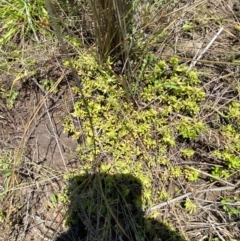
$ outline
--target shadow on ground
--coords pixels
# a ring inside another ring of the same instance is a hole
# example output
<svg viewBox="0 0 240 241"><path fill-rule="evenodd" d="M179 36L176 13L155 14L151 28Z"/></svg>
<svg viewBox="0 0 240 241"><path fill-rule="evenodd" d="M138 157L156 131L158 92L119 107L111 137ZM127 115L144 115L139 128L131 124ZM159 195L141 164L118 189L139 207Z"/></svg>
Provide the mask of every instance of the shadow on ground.
<svg viewBox="0 0 240 241"><path fill-rule="evenodd" d="M69 227L69 231L58 236L55 240L58 241L85 241L89 240L93 241L141 241L145 240L154 241L169 241L171 240L184 241L184 238L179 234L171 230L165 225L153 219L145 218L142 208L141 196L142 194L142 185L139 179L127 174L110 175L104 174L94 174L90 175L76 176L69 181L69 185L66 193L70 200L67 213L66 221Z"/></svg>

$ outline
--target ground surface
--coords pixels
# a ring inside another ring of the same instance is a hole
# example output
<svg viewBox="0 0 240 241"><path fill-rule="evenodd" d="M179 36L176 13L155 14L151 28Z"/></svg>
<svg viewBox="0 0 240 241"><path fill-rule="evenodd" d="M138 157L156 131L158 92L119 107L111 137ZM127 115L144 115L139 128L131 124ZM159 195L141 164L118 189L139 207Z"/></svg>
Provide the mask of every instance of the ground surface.
<svg viewBox="0 0 240 241"><path fill-rule="evenodd" d="M64 171L68 169L81 167L77 160L76 148L77 144L68 134L63 132L62 120L73 110L74 97L70 88L75 82L73 75L60 67L61 57L60 51L56 49L46 57L36 61L36 65L39 70L36 74L22 80L17 88L19 95L11 111L7 108L5 100L0 99L0 149L2 154L11 152L12 158L19 152L24 151L22 157L20 168L14 171L19 180L10 179L18 185L16 192L8 192L2 204L3 209L11 210L5 224L1 229L0 240L53 240L53 236L64 230L60 224L62 218L58 211L63 208L53 201L53 195L61 191L64 182L62 178ZM206 171L213 160L208 155L208 151L212 148L220 148L224 144L218 131L220 120L216 118L216 110L222 111L229 101L233 99L239 102L240 72L240 30L236 30L235 26L240 26L240 10L238 0L227 1L196 1L185 15L181 16L181 20L173 23L171 37L160 45L154 47L153 53L164 58L173 55L178 55L184 63L192 64L191 58L199 56L220 29L220 22L224 29L195 65L200 72L208 73L201 77L203 87L207 94L206 102L202 107L200 115L213 128L212 132L201 136L197 141L190 144L197 151L197 155L190 163ZM187 215L170 205L164 206L160 212L163 217L173 223L177 230L186 234L186 240L211 240L211 237L216 237L220 240L239 240L240 228L240 215L231 215L219 209L219 197L236 196L240 197L240 174L237 170L222 186L226 186L230 183L235 187L231 190L225 189L219 191L219 184L209 183L206 175L198 182L180 188L187 193L202 189L211 191L196 194L195 199L199 206L199 211L194 215ZM38 81L41 77L50 78L56 82L60 80L57 94L46 95L44 91L39 88ZM180 180L173 180L165 185L169 192L182 185ZM182 22L194 22L195 27L187 33L181 30ZM180 165L177 152L173 147L169 154L175 164ZM0 81L6 86L12 76L1 74ZM0 187L4 190L7 178L0 177ZM187 3L183 1L173 12L185 7ZM214 110L205 108L206 104L213 103ZM164 20L167 26L167 16ZM189 143L183 143L187 148Z"/></svg>

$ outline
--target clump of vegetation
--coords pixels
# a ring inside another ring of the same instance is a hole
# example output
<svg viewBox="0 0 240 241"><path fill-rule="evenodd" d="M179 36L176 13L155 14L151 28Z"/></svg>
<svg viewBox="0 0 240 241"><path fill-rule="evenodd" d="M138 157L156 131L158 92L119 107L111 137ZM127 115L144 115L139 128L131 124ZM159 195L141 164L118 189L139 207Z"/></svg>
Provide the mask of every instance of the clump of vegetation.
<svg viewBox="0 0 240 241"><path fill-rule="evenodd" d="M151 217L145 216L142 207L142 182L137 178L129 174L120 174L110 175L105 172L103 173L75 175L77 174L69 174L65 177L68 181L68 183L60 197L61 202L68 203L69 207L64 223L69 227L73 227L78 230L78 238L91 237L97 237L101 240L112 240L116 237L120 237L134 241L153 240L160 237L166 240L177 240L184 241L183 237L175 232L176 231L170 223L164 222L157 222ZM85 220L91 220L90 224Z"/></svg>
<svg viewBox="0 0 240 241"><path fill-rule="evenodd" d="M127 37L129 33L131 20L131 14L132 10L131 1L117 0L100 0L96 1L92 0L94 1L90 1L90 6L92 11L92 15L94 24L94 29L95 39L97 43L99 58L102 63L106 62L109 56L112 56L116 59L120 59L125 62L129 56L129 48L127 40Z"/></svg>
<svg viewBox="0 0 240 241"><path fill-rule="evenodd" d="M0 46L4 46L7 44L11 43L10 45L14 50L14 45L13 43L17 44L17 43L22 41L27 38L31 39L31 36L33 36L35 42L40 42L40 38L41 32L45 32L45 28L49 28L48 14L44 6L44 0L30 1L10 1L4 0L0 7L1 17L0 15L0 20L2 24L1 29Z"/></svg>
<svg viewBox="0 0 240 241"><path fill-rule="evenodd" d="M229 214L232 219L236 218L237 220L237 217L240 213L240 199L238 197L234 196L234 197L223 198L221 201L223 210Z"/></svg>
<svg viewBox="0 0 240 241"><path fill-rule="evenodd" d="M73 137L80 141L78 149L79 153L79 157L84 169L89 172L94 166L99 165L99 170L104 173L113 174L120 173L127 174L131 174L139 178L143 185L143 208L156 203L159 197L160 193L154 189L154 182L151 168L155 168L164 163L163 158L167 159L167 149L177 145L178 135L185 139L197 138L198 134L204 131L204 124L196 118L192 119L191 116L196 115L199 110L198 106L204 99L206 93L197 85L201 82L193 70L189 71L187 67L181 65L176 57L171 58L169 62L152 57L151 61L143 74L139 89L139 97L142 103L142 106L137 107L128 99L119 79L110 71L107 71L99 66L93 55L86 55L80 59L74 60L74 66L82 80L82 90L87 101L93 128L94 126L94 135L84 101L80 98L74 105L73 117L79 118L82 123L82 130L79 130L73 123L69 117L66 118L64 127L66 132L72 133ZM182 114L172 122L169 127L169 116ZM104 157L97 163L95 154L100 155L104 152ZM171 162L167 161L169 172L174 172ZM80 94L78 88L73 88L76 95ZM94 141L96 144L96 150L94 150ZM188 174L188 180L191 179ZM111 69L110 63L108 68Z"/></svg>
<svg viewBox="0 0 240 241"><path fill-rule="evenodd" d="M225 178L229 177L229 175L240 168L240 160L239 155L240 147L239 142L240 144L239 129L238 122L239 116L238 114L240 110L240 106L238 102L234 101L232 101L229 106L227 112L228 113L224 116L231 124L222 125L220 129L221 137L224 142L225 143L224 148L216 150L213 151L212 155L222 161L222 163L223 167L221 167L217 166L213 168L213 175L220 177Z"/></svg>

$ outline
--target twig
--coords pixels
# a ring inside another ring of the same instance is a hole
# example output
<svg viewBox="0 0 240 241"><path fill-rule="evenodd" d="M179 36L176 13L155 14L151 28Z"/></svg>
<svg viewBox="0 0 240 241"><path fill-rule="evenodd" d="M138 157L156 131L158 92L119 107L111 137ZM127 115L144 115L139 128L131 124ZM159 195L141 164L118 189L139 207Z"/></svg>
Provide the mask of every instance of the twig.
<svg viewBox="0 0 240 241"><path fill-rule="evenodd" d="M38 185L39 188L39 185L47 185L44 183L51 182L52 184L52 180L59 179L61 178L62 179L63 174L59 174L61 175L50 177L52 178L45 179L38 181L36 181L26 185L26 183L24 183L14 187L14 188L9 189L4 191L0 193L0 195L5 195L10 192L13 191L25 189L30 187L34 187L34 186ZM24 186L25 185L27 186Z"/></svg>
<svg viewBox="0 0 240 241"><path fill-rule="evenodd" d="M235 189L235 187L227 186L225 187L215 188L202 190L195 192L194 193L190 192L175 198L169 201L164 202L162 203L149 208L145 211L146 214L157 209L161 208L165 206L183 199L192 195L195 194L210 192L216 191L231 190Z"/></svg>
<svg viewBox="0 0 240 241"><path fill-rule="evenodd" d="M232 187L233 187L233 189L237 188L235 187L237 186L229 182L222 179L216 177L203 171L196 169L192 167L188 166L187 168L188 168L203 174L206 176L211 177L211 178L223 183L228 185Z"/></svg>
<svg viewBox="0 0 240 241"><path fill-rule="evenodd" d="M220 35L224 28L222 26L217 33L212 39L202 52L200 54L197 58L197 59L192 62L189 67L189 70L195 66L198 60L202 58L202 57L205 53L211 46L218 36Z"/></svg>
<svg viewBox="0 0 240 241"><path fill-rule="evenodd" d="M202 193L211 192L218 191L231 190L235 189L235 187L227 186L224 187L214 188L202 190L196 192L197 194Z"/></svg>
<svg viewBox="0 0 240 241"><path fill-rule="evenodd" d="M35 77L32 78L33 81L45 95L46 96L47 96L54 101L57 101L52 97L51 97L49 92L45 91L43 87L38 83Z"/></svg>
<svg viewBox="0 0 240 241"><path fill-rule="evenodd" d="M218 204L224 205L222 204L226 205L233 206L240 206L240 202L230 203L223 203L215 201L211 201L197 198L194 199L200 201L207 203Z"/></svg>
<svg viewBox="0 0 240 241"><path fill-rule="evenodd" d="M225 240L221 234L220 234L216 228L214 223L210 220L209 221L209 217L208 220L212 227L215 231L217 235L221 241L225 241Z"/></svg>
<svg viewBox="0 0 240 241"><path fill-rule="evenodd" d="M29 223L29 215L30 217L29 212L30 208L28 207L31 205L29 205L32 192L33 191L30 191L28 197L29 195L26 207L26 213L24 219L25 219L24 222L25 223L23 233L25 239L26 237L27 231Z"/></svg>
<svg viewBox="0 0 240 241"><path fill-rule="evenodd" d="M167 201L163 203L159 204L147 209L145 212L146 214L150 212L163 207L172 203L176 202L185 198L193 194L190 192L188 193L187 193L178 197L175 198L169 201Z"/></svg>
<svg viewBox="0 0 240 241"><path fill-rule="evenodd" d="M44 102L44 103L47 113L52 129L56 142L57 145L59 150L60 155L64 165L66 171L68 171L68 167L67 169L66 163L64 159L62 149L59 143L58 136L55 128L53 124L52 119L48 110L48 108L46 102Z"/></svg>

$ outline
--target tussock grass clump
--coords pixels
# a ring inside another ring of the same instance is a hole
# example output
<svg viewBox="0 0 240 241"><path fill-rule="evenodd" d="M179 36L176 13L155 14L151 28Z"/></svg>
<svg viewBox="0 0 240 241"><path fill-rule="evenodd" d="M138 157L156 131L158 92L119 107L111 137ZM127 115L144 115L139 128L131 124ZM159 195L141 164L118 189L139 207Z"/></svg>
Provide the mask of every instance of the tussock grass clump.
<svg viewBox="0 0 240 241"><path fill-rule="evenodd" d="M91 0L90 4L92 12L92 16L94 25L94 30L97 47L100 58L103 63L107 61L108 57L111 56L116 59L122 59L127 60L129 57L129 48L127 39L130 29L131 17L130 15L132 10L131 1L117 0Z"/></svg>

